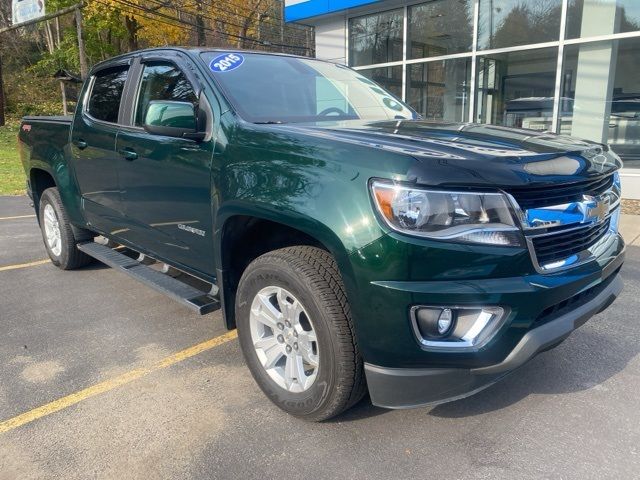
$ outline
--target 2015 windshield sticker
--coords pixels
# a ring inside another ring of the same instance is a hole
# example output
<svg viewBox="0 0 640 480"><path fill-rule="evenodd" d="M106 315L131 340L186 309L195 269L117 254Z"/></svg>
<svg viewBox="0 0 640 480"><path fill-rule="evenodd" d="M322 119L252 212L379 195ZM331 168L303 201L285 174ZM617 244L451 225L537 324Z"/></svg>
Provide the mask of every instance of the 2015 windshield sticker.
<svg viewBox="0 0 640 480"><path fill-rule="evenodd" d="M235 69L239 67L243 64L244 60L243 55L235 53L226 53L220 55L216 57L210 62L209 66L211 71L219 73L227 72Z"/></svg>

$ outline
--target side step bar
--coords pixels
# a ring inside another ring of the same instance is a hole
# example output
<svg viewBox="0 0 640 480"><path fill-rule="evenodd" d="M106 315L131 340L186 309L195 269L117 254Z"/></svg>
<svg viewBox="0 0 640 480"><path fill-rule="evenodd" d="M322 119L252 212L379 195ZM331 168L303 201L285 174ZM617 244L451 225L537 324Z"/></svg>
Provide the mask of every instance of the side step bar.
<svg viewBox="0 0 640 480"><path fill-rule="evenodd" d="M78 243L78 249L90 256L109 266L127 274L159 292L164 294L188 307L202 315L218 310L220 306L218 299L205 292L142 264L136 260L106 246L94 242Z"/></svg>

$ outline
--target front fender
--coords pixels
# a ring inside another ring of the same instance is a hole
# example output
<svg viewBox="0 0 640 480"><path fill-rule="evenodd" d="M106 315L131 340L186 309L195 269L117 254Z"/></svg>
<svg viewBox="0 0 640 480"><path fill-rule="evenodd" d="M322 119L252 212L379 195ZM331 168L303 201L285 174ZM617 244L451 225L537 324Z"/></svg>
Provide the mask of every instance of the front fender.
<svg viewBox="0 0 640 480"><path fill-rule="evenodd" d="M272 222L297 230L313 238L327 249L335 259L342 276L348 298L354 298L357 290L356 280L347 249L343 241L330 226L307 214L298 212L282 212L270 205L251 202L234 201L230 202L220 209L216 221L216 230L214 244L214 250L216 265L220 266L217 270L218 285L221 290L221 296L227 327L231 329L234 325L234 303L228 295L233 295L234 289L229 287L230 274L222 269L224 252L223 241L226 224L235 217L244 216Z"/></svg>
<svg viewBox="0 0 640 480"><path fill-rule="evenodd" d="M284 212L271 205L265 204L257 204L253 202L235 201L228 203L220 209L216 221L216 228L214 244L214 250L216 265L222 265L222 258L224 254L222 244L225 224L235 216L245 216L273 222L299 231L315 239L325 247L335 258L341 270L350 268L348 251L343 241L336 233L332 227L305 213L292 211Z"/></svg>

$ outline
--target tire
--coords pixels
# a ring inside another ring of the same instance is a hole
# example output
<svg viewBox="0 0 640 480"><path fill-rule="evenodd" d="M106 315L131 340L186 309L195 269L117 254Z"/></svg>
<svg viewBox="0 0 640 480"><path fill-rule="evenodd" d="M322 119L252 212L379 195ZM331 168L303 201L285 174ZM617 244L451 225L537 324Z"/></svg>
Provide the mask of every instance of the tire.
<svg viewBox="0 0 640 480"><path fill-rule="evenodd" d="M73 228L70 223L57 189L52 187L45 190L40 197L39 212L39 220L44 243L48 254L53 264L64 270L70 270L82 267L92 262L93 258L76 249L78 242L90 240L94 237L93 233L83 229ZM49 238L47 234L57 230L57 234ZM51 239L55 237L56 241Z"/></svg>
<svg viewBox="0 0 640 480"><path fill-rule="evenodd" d="M269 399L280 408L290 414L311 421L322 421L338 415L358 402L366 392L363 364L354 335L350 309L337 265L331 255L324 250L307 246L296 246L270 252L259 257L246 268L239 283L236 301L236 319L240 344L246 361L254 379ZM294 343L289 343L286 325L281 331L277 325L270 333L282 335L285 343L280 343L285 358L268 371L265 365L274 356L266 356L267 349L260 351L254 342L270 341L273 349L278 347L259 318L267 318L266 323L272 324L270 315L274 312L265 307L267 297L277 313L286 310L303 311L298 315L299 325L293 327ZM289 359L285 350L294 346L293 354L298 353L296 365L304 364L303 373L296 376L293 382L286 376ZM270 314L255 314L267 309ZM279 292L285 300L278 299ZM306 340L313 339L315 333L316 342Z"/></svg>

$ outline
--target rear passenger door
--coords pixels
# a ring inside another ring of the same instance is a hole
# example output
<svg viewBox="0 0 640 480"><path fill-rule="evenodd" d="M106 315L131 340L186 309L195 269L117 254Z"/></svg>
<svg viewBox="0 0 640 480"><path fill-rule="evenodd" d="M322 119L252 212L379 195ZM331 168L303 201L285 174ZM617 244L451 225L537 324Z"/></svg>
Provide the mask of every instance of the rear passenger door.
<svg viewBox="0 0 640 480"><path fill-rule="evenodd" d="M122 100L129 71L129 66L125 64L112 66L95 72L89 80L82 98L82 104L74 118L71 136L71 155L73 167L81 195L86 220L99 230L109 233L118 227L122 212L117 169L118 161L115 151L116 139L119 127Z"/></svg>
<svg viewBox="0 0 640 480"><path fill-rule="evenodd" d="M129 126L120 128L116 149L119 155L119 177L125 216L125 229L120 235L150 253L184 267L213 276L215 272L213 260L213 243L211 199L211 166L214 142L211 136L202 142L181 138L150 134L143 129L143 121L150 102L156 100L187 102L197 105L206 100L198 98L197 89L185 73L186 67L178 58L156 56L140 60L140 64L134 67L139 78L137 89L131 92L132 99Z"/></svg>

